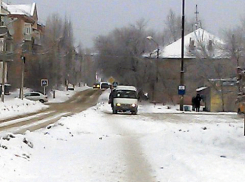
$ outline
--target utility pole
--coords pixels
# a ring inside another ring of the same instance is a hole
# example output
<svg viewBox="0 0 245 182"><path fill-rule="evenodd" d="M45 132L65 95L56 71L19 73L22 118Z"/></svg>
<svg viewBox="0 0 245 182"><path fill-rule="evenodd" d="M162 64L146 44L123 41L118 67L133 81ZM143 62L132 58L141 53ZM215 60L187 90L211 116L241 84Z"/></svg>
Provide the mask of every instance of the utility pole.
<svg viewBox="0 0 245 182"><path fill-rule="evenodd" d="M24 85L24 78L25 64L25 58L26 60L25 56L22 55L21 58L22 62L21 63L21 71L22 69L21 76L21 82L20 93L20 97L22 101L23 99L23 95L24 95L23 91Z"/></svg>
<svg viewBox="0 0 245 182"><path fill-rule="evenodd" d="M4 37L3 48L3 59L2 66L3 64L2 75L2 85L1 89L2 87L1 97L1 101L4 102L5 87L5 79L6 65L6 37Z"/></svg>
<svg viewBox="0 0 245 182"><path fill-rule="evenodd" d="M4 58L2 63L3 67L2 72L3 70L2 75L2 80L1 91L2 89L1 96L1 101L4 102L4 98L5 88L5 68L6 70L5 65L5 58Z"/></svg>
<svg viewBox="0 0 245 182"><path fill-rule="evenodd" d="M185 90L184 83L184 35L185 19L185 0L182 0L182 27L182 34L181 49L181 64L180 79L180 87L183 88L184 88L184 90L183 94L180 95L180 111L183 111L184 99L184 94Z"/></svg>
<svg viewBox="0 0 245 182"><path fill-rule="evenodd" d="M196 22L195 27L196 25L196 31L198 28L198 24L199 20L198 22L198 16L199 12L198 11L198 7L196 3L196 12L195 10L196 18Z"/></svg>
<svg viewBox="0 0 245 182"><path fill-rule="evenodd" d="M24 82L24 77L25 65L26 57L24 55L23 47L25 44L25 40L18 46L21 47L21 57L20 55L21 63L21 80L20 87L19 98L23 100L24 90L23 92Z"/></svg>

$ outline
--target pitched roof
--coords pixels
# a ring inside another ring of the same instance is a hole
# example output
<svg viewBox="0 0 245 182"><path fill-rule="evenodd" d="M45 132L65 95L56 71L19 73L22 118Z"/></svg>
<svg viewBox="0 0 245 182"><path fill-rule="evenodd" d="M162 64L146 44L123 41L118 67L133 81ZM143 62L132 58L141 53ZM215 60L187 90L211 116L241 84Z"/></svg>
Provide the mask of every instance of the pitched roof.
<svg viewBox="0 0 245 182"><path fill-rule="evenodd" d="M33 16L35 11L36 3L28 4L14 5L10 5L3 2L2 3L3 8L9 11L10 13L11 14L16 15L20 15Z"/></svg>
<svg viewBox="0 0 245 182"><path fill-rule="evenodd" d="M197 51L199 50L195 49L198 45L203 44L204 44L206 48L208 44L211 40L213 46L215 49L215 51L213 51L211 56L214 58L217 58L222 56L221 50L216 49L218 46L223 45L223 41L205 30L201 28L198 29L188 34L184 37L184 58L193 58L197 57L195 56L197 52L190 51L189 46L190 48L190 42L193 41L194 45L194 50ZM164 48L160 48L159 54L159 58L166 59L177 59L181 58L181 43L182 39L180 37L180 39L165 47ZM156 58L156 51L152 51L151 58ZM150 53L148 56L145 53L144 57L149 57Z"/></svg>

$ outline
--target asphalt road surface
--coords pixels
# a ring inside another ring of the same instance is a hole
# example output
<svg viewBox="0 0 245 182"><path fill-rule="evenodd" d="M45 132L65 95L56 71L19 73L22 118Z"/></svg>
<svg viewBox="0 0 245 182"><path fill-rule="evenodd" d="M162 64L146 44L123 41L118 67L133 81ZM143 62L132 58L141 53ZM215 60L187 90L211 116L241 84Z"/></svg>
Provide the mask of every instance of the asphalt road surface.
<svg viewBox="0 0 245 182"><path fill-rule="evenodd" d="M0 120L0 132L6 132L17 133L21 134L28 130L31 131L37 130L41 128L47 127L49 125L54 123L60 119L62 117L70 116L72 115L83 111L90 107L91 107L97 104L98 97L101 95L102 91L100 90L95 90L90 89L77 93L67 101L62 103L58 103L48 104L50 107L44 110L37 112L20 116L15 117L2 120Z"/></svg>

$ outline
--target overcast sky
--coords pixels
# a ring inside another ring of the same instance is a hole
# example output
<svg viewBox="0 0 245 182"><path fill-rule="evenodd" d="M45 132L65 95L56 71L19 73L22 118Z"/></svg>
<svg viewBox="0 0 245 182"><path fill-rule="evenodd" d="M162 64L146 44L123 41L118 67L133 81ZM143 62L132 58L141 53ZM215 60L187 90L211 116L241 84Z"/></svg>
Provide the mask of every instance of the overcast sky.
<svg viewBox="0 0 245 182"><path fill-rule="evenodd" d="M148 21L148 26L157 31L162 31L164 26L164 21L170 9L172 10L181 16L182 0L8 0L13 4L24 4L36 2L37 4L39 19L41 22L45 23L47 16L53 13L58 13L63 16L66 15L71 19L73 23L76 42L82 41L83 47L92 47L94 38L99 35L105 35L116 27L121 27L133 23L142 18ZM206 30L218 36L222 30L233 27L239 24L241 17L245 17L245 13L244 9L245 5L245 0L186 0L186 9L185 9L187 18L195 17L195 6L197 3L200 18ZM7 2L7 0L2 1Z"/></svg>

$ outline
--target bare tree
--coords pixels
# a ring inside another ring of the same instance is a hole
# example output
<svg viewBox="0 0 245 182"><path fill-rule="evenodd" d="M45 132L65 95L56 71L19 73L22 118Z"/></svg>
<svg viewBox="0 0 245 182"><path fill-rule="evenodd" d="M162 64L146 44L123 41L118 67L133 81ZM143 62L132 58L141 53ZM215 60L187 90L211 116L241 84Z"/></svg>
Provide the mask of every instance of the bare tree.
<svg viewBox="0 0 245 182"><path fill-rule="evenodd" d="M98 51L97 62L97 69L103 74L106 79L112 76L121 83L134 85L141 89L149 89L150 81L152 77L152 72L154 76L155 71L152 70L155 69L154 64L142 59L142 54L150 49L146 47L150 45L148 44L146 37L154 32L146 29L146 23L143 19L135 23L123 28L118 29L118 28L111 32L106 36L99 36L95 41L95 46Z"/></svg>
<svg viewBox="0 0 245 182"><path fill-rule="evenodd" d="M245 38L244 34L245 34L244 28L240 27L237 28L232 30L227 30L224 32L225 42L225 46L223 47L224 55L230 58L237 67L244 67L245 59L244 61L245 55Z"/></svg>
<svg viewBox="0 0 245 182"><path fill-rule="evenodd" d="M77 75L80 70L76 68L81 68L82 51L77 52L74 46L73 34L73 30L71 21L66 19L66 17L64 21L58 14L54 14L49 16L47 20L43 42L43 46L42 50L34 53L29 53L31 57L28 62L27 67L28 76L26 78L26 82L28 87L34 88L40 90L40 82L41 78L45 78L49 79L49 85L48 89L57 88L67 83L75 84L80 81Z"/></svg>
<svg viewBox="0 0 245 182"><path fill-rule="evenodd" d="M165 42L165 44L169 44L176 41L180 38L181 38L181 31L182 23L181 16L176 14L172 9L170 9L165 21L165 27L163 33L164 38ZM195 20L193 19L189 21L186 17L185 24L185 34L187 34L193 31L194 29Z"/></svg>
<svg viewBox="0 0 245 182"><path fill-rule="evenodd" d="M232 63L233 63L233 67L236 67L237 75L237 82L238 90L237 101L240 102L244 102L244 79L245 59L245 35L244 37L245 31L245 18L244 16L241 20L240 25L236 26L235 28L229 29L224 31L224 35L225 45L223 50L226 56L230 58Z"/></svg>

